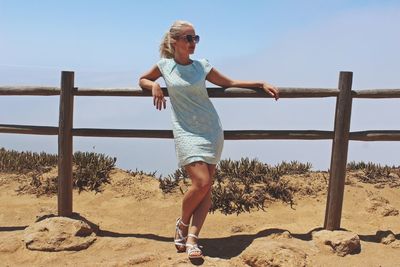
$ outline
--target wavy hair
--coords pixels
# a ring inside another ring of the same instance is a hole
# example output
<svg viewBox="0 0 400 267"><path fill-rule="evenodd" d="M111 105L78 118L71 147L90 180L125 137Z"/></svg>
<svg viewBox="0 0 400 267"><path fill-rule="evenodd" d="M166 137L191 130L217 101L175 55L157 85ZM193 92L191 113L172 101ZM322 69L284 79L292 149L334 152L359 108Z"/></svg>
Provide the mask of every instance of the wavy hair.
<svg viewBox="0 0 400 267"><path fill-rule="evenodd" d="M193 27L193 26L190 22L181 20L176 20L172 25L169 30L164 35L161 42L159 49L161 58L174 58L175 49L174 48L172 44L173 42L174 44L178 37L179 38L181 31L183 27L188 26Z"/></svg>

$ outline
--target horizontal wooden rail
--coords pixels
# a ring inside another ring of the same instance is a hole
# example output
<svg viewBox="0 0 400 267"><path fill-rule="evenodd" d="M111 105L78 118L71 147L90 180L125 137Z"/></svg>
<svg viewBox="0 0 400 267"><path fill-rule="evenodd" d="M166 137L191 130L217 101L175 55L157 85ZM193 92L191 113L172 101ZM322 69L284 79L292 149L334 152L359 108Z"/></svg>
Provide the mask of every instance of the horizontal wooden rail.
<svg viewBox="0 0 400 267"><path fill-rule="evenodd" d="M21 125L16 125L0 124L0 133L10 133L23 134L44 135L58 135L58 127L46 126L41 126Z"/></svg>
<svg viewBox="0 0 400 267"><path fill-rule="evenodd" d="M172 130L151 130L133 129L135 130L127 129L107 129L85 128L74 128L72 130L73 136L99 137L119 137L142 138L153 138L172 139L173 135Z"/></svg>
<svg viewBox="0 0 400 267"><path fill-rule="evenodd" d="M275 140L279 139L288 140L314 140L333 139L333 131L304 130L228 130L224 132L224 139L229 140L262 140L271 139Z"/></svg>
<svg viewBox="0 0 400 267"><path fill-rule="evenodd" d="M368 131L364 131L350 132L350 140L367 141L400 141L400 130L370 130Z"/></svg>
<svg viewBox="0 0 400 267"><path fill-rule="evenodd" d="M325 131L307 130L303 131L283 130L228 130L224 132L224 140L251 140L274 139L299 139L306 140L329 139L333 138L333 131ZM147 138L165 138L169 139L173 138L173 134L171 130L139 130L117 129L97 129L77 128L72 130L74 136L108 137L124 137Z"/></svg>
<svg viewBox="0 0 400 267"><path fill-rule="evenodd" d="M225 140L264 140L268 139L301 140L322 140L333 139L333 131L307 130L226 130L224 133ZM102 137L117 137L140 138L151 138L172 139L173 135L171 130L160 130L140 129L136 130L126 129L109 129L87 128L74 128L72 130L73 136ZM350 140L361 141L400 141L400 130L370 130L368 131L364 131L350 132ZM6 124L0 124L0 133L32 134L33 135L58 135L58 127L48 126L14 125Z"/></svg>
<svg viewBox="0 0 400 267"><path fill-rule="evenodd" d="M60 95L60 88L54 87L47 87L27 86L1 86L0 89L0 95L15 95L36 96L47 96Z"/></svg>
<svg viewBox="0 0 400 267"><path fill-rule="evenodd" d="M272 97L265 93L262 89L242 88L218 88L212 87L207 89L209 97L220 98L257 98ZM281 98L309 98L332 97L336 97L339 92L337 89L309 88L279 88ZM151 96L151 92L148 90L144 91L140 89L139 90L119 89L93 89L79 88L78 90L74 91L74 95L85 96ZM168 96L168 91L164 86L162 89L165 96Z"/></svg>
<svg viewBox="0 0 400 267"><path fill-rule="evenodd" d="M298 131L296 130L228 130L223 132L226 140L251 140L274 139L294 139L307 140L332 139L333 135L333 131L303 130ZM129 129L109 129L87 128L74 128L72 131L73 136L102 137L118 137L141 138L159 138L172 139L173 135L172 130L158 130L136 129L133 130ZM0 133L14 133L23 134L46 135L58 135L58 127L44 126L16 125L0 124Z"/></svg>
<svg viewBox="0 0 400 267"><path fill-rule="evenodd" d="M371 89L367 90L353 90L352 93L352 98L400 98L400 89Z"/></svg>
<svg viewBox="0 0 400 267"><path fill-rule="evenodd" d="M134 97L150 97L152 93L148 90L134 89L109 89L75 88L73 94L77 96L117 96L121 97L125 96ZM206 88L210 97L221 98L257 98L272 97L265 93L262 89L240 88L217 88L214 87L210 88ZM336 97L339 92L337 89L309 88L279 88L281 98L309 98L332 97ZM33 95L31 96L39 95L46 96L57 95L61 94L59 88L49 87L6 87L2 86L0 89L0 95ZM168 91L164 86L162 89L165 96L168 96Z"/></svg>
<svg viewBox="0 0 400 267"><path fill-rule="evenodd" d="M121 97L126 96L147 97L151 96L151 92L147 90L135 89L129 88L125 89L115 88L116 89L106 88L99 89L91 88L76 88L75 86L74 95L81 96L117 96ZM280 87L280 98L309 98L332 97L337 97L339 93L339 89L323 88L300 88ZM271 97L260 89L228 88L219 88L212 87L207 88L209 96L217 98L248 98ZM15 86L0 86L0 95L8 95L45 96L60 95L60 89L56 87ZM352 90L352 98L400 98L400 89L371 89L367 90ZM167 88L163 87L163 91L166 96L168 96Z"/></svg>

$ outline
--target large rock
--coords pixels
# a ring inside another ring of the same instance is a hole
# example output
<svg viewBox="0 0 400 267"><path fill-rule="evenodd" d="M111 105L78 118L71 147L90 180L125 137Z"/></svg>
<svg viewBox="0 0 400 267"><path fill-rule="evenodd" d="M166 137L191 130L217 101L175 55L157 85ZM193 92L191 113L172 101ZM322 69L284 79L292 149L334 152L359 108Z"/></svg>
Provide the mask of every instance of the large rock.
<svg viewBox="0 0 400 267"><path fill-rule="evenodd" d="M269 239L262 238L254 241L240 256L242 262L248 266L272 266L276 267L293 266L300 267L308 265L307 259L308 255L298 246L289 245L287 241L277 241Z"/></svg>
<svg viewBox="0 0 400 267"><path fill-rule="evenodd" d="M66 217L51 217L38 222L26 228L24 232L23 240L25 243L27 248L31 250L52 251L75 250L80 250L88 248L96 239L96 237L91 227L87 223L80 220L71 219Z"/></svg>
<svg viewBox="0 0 400 267"><path fill-rule="evenodd" d="M380 196L376 196L372 193L368 191L368 200L366 210L371 213L372 213L386 217L387 216L395 216L399 215L399 210L398 210L390 204L388 200Z"/></svg>
<svg viewBox="0 0 400 267"><path fill-rule="evenodd" d="M19 234L13 233L8 233L4 232L6 233L1 233L0 238L0 252L11 253L13 253L17 251L22 245L21 239Z"/></svg>
<svg viewBox="0 0 400 267"><path fill-rule="evenodd" d="M378 241L383 244L387 245L392 243L397 240L396 239L395 235L392 231L388 230L386 231L380 230L376 232L376 236L377 240Z"/></svg>
<svg viewBox="0 0 400 267"><path fill-rule="evenodd" d="M326 230L322 230L312 233L312 238L320 247L324 247L329 246L336 254L340 256L344 256L348 254L355 254L361 252L361 246L359 236L356 234L351 232L339 230L332 231Z"/></svg>

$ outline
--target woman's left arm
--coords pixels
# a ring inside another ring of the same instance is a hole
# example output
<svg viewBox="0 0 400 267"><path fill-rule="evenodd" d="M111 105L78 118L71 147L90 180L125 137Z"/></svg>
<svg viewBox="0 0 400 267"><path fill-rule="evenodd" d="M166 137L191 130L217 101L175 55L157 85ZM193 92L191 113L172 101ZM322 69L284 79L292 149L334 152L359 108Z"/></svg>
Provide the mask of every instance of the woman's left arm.
<svg viewBox="0 0 400 267"><path fill-rule="evenodd" d="M245 81L236 80L232 80L219 72L214 68L212 68L206 77L207 80L212 83L219 86L227 88L227 87L256 88L261 88L267 93L274 97L276 101L277 100L279 99L279 91L276 87L265 82Z"/></svg>

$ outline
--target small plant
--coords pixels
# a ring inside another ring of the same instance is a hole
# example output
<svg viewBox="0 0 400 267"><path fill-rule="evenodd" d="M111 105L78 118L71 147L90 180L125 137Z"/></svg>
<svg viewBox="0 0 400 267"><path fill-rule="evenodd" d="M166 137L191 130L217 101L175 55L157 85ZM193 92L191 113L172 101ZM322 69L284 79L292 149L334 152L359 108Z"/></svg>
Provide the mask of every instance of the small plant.
<svg viewBox="0 0 400 267"><path fill-rule="evenodd" d="M356 163L355 161L352 161L347 164L347 170L350 171L361 170L365 169L367 164L361 161L361 162Z"/></svg>
<svg viewBox="0 0 400 267"><path fill-rule="evenodd" d="M73 183L74 187L78 188L79 192L83 190L89 191L93 190L100 193L100 186L105 183L109 183L109 174L112 169L114 169L115 165L117 159L106 156L103 154L99 154L91 152L76 152L73 156L73 161L76 166L73 176L74 176Z"/></svg>
<svg viewBox="0 0 400 267"><path fill-rule="evenodd" d="M157 171L150 172L146 172L142 170L139 171L136 167L135 171L129 170L127 171L130 175L135 176L148 176L156 178L156 175Z"/></svg>
<svg viewBox="0 0 400 267"><path fill-rule="evenodd" d="M168 177L164 178L159 177L159 184L160 182L159 188L165 193L171 193L173 192L179 187L180 190L182 194L184 193L182 188L179 186L181 181L184 185L188 185L186 178L188 178L188 176L184 168L181 168L176 170L173 174L168 175Z"/></svg>

